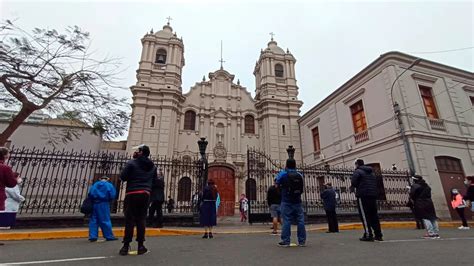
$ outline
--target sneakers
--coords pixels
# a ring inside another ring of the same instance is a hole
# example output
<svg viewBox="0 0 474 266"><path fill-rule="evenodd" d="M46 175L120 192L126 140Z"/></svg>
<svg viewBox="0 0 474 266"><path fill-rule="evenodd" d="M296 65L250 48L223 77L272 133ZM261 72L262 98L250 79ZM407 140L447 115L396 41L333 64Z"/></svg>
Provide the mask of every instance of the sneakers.
<svg viewBox="0 0 474 266"><path fill-rule="evenodd" d="M124 246L120 249L119 254L119 255L123 256L128 255L128 254L130 247L128 244L124 244Z"/></svg>
<svg viewBox="0 0 474 266"><path fill-rule="evenodd" d="M97 240L97 238L92 238L94 239L89 239L89 242L96 242Z"/></svg>
<svg viewBox="0 0 474 266"><path fill-rule="evenodd" d="M373 242L374 240L375 239L371 236L366 237L368 236L366 236L364 236L358 239L361 241L368 242Z"/></svg>
<svg viewBox="0 0 474 266"><path fill-rule="evenodd" d="M137 250L137 254L140 255L144 254L148 252L148 250L145 246L141 245L142 246L139 246Z"/></svg>
<svg viewBox="0 0 474 266"><path fill-rule="evenodd" d="M278 235L278 232L277 231L273 231L272 230L271 235Z"/></svg>
<svg viewBox="0 0 474 266"><path fill-rule="evenodd" d="M376 236L375 238L374 236L374 241L380 242L384 241L382 236Z"/></svg>
<svg viewBox="0 0 474 266"><path fill-rule="evenodd" d="M299 243L298 246L299 247L306 247L306 245L303 241L303 243Z"/></svg>
<svg viewBox="0 0 474 266"><path fill-rule="evenodd" d="M281 242L280 243L279 241L278 246L283 247L288 247L291 245L289 243Z"/></svg>
<svg viewBox="0 0 474 266"><path fill-rule="evenodd" d="M204 239L208 239L209 237L208 233L206 233L201 237Z"/></svg>
<svg viewBox="0 0 474 266"><path fill-rule="evenodd" d="M426 239L438 239L440 238L439 234L425 234L423 238Z"/></svg>
<svg viewBox="0 0 474 266"><path fill-rule="evenodd" d="M112 238L107 238L106 241L115 241L119 239L114 237Z"/></svg>
<svg viewBox="0 0 474 266"><path fill-rule="evenodd" d="M461 226L457 228L460 230L468 230L471 228L467 226L468 227Z"/></svg>
<svg viewBox="0 0 474 266"><path fill-rule="evenodd" d="M213 237L213 235L211 231L208 236L209 239L212 239Z"/></svg>

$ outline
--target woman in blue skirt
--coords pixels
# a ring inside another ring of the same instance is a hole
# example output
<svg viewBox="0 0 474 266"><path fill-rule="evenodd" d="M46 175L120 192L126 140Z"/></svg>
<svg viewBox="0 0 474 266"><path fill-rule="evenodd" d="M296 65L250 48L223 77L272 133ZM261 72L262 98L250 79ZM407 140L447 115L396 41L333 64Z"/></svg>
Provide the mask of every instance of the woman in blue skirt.
<svg viewBox="0 0 474 266"><path fill-rule="evenodd" d="M200 224L204 227L205 231L203 238L207 239L208 238L213 238L212 229L213 226L216 226L217 221L216 208L216 201L218 193L217 188L214 182L211 178L207 184L203 191L202 197L202 201L200 209Z"/></svg>

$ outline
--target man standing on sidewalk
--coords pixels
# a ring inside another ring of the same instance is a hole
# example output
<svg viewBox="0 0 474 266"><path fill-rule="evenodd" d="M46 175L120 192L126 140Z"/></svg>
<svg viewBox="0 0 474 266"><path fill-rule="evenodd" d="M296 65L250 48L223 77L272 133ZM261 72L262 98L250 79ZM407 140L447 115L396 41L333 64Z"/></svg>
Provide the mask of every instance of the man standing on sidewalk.
<svg viewBox="0 0 474 266"><path fill-rule="evenodd" d="M321 193L320 196L323 202L323 204L326 214L328 222L328 229L327 233L337 233L339 232L337 216L336 211L336 193L331 183L326 183L323 188L324 189Z"/></svg>
<svg viewBox="0 0 474 266"><path fill-rule="evenodd" d="M281 222L281 217L280 219L281 213L280 209L281 201L281 196L280 189L277 184L275 179L273 185L268 189L267 194L267 202L270 209L271 218L272 218L273 227L272 235L277 235L278 233L278 223Z"/></svg>
<svg viewBox="0 0 474 266"><path fill-rule="evenodd" d="M354 162L356 167L351 180L351 190L355 190L357 200L357 204L359 212L364 229L364 235L359 239L362 241L383 241L380 223L377 211L377 205L376 201L377 197L377 187L376 178L371 167L364 165L364 160L358 159ZM375 234L374 238L373 232Z"/></svg>
<svg viewBox="0 0 474 266"><path fill-rule="evenodd" d="M158 172L158 178L153 181L153 183L150 201L151 201L151 205L149 208L149 213L148 222L149 226L160 228L164 227L163 226L163 204L165 200L164 191L164 187L165 185L163 171L162 173L161 168ZM156 214L156 221L155 218L155 212Z"/></svg>
<svg viewBox="0 0 474 266"><path fill-rule="evenodd" d="M296 169L296 161L293 159L287 159L286 164L286 168L279 173L276 178L276 182L280 188L282 197L281 204L281 211L283 222L281 237L281 242L277 244L282 247L286 247L290 246L291 236L291 224L295 219L297 222L297 229L298 245L304 247L306 243L306 233L304 221L304 213L302 205L301 195L303 192L304 184L302 175Z"/></svg>
<svg viewBox="0 0 474 266"><path fill-rule="evenodd" d="M138 255L145 254L148 250L144 247L146 220L148 207L153 181L157 179L157 169L153 162L149 159L150 151L149 147L145 145L139 145L133 155L133 160L128 161L125 167L120 174L120 179L127 182L126 187L126 194L124 202L125 223L125 227L123 245L119 252L120 255L127 255L130 248L130 242L132 241L135 224L137 228L137 237L138 247L137 251Z"/></svg>

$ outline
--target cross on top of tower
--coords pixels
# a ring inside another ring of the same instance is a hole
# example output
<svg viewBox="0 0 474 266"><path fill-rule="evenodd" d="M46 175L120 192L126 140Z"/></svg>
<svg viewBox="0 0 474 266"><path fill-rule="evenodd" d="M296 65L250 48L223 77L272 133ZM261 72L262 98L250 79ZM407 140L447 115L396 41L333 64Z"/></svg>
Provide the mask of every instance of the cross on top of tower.
<svg viewBox="0 0 474 266"><path fill-rule="evenodd" d="M271 37L271 41L275 40L273 39L275 38L273 38L275 34L272 32L269 33L269 34Z"/></svg>
<svg viewBox="0 0 474 266"><path fill-rule="evenodd" d="M167 25L169 26L170 25L170 21L173 19L169 16L165 19L167 19Z"/></svg>
<svg viewBox="0 0 474 266"><path fill-rule="evenodd" d="M223 44L221 39L221 57L219 61L221 64L220 69L223 69L223 64L225 61L223 59L223 54L222 56L223 50Z"/></svg>

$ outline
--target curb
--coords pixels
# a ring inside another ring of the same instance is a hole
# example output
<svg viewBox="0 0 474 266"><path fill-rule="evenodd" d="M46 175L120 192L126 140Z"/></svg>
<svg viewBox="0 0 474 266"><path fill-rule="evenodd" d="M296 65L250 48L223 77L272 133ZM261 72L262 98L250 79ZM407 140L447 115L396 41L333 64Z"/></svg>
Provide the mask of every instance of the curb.
<svg viewBox="0 0 474 266"><path fill-rule="evenodd" d="M88 238L88 229L77 229L75 230L60 230L38 231L16 232L0 233L0 240L36 240L59 239L84 238ZM165 229L147 228L146 235L150 237L163 236L175 236L198 235L203 234L201 229L192 230L180 229ZM415 222L381 222L382 229L411 229L416 227ZM232 229L230 230L216 230L216 234L245 234L266 233L270 230L250 230ZM362 223L352 223L350 224L343 224L339 225L339 230L356 230L363 229ZM451 228L456 227L461 223L457 222L439 222L439 226L445 228ZM124 228L114 228L113 230L115 237L123 237L124 233ZM328 227L324 227L308 228L307 231L326 231ZM102 236L100 232L98 236Z"/></svg>

